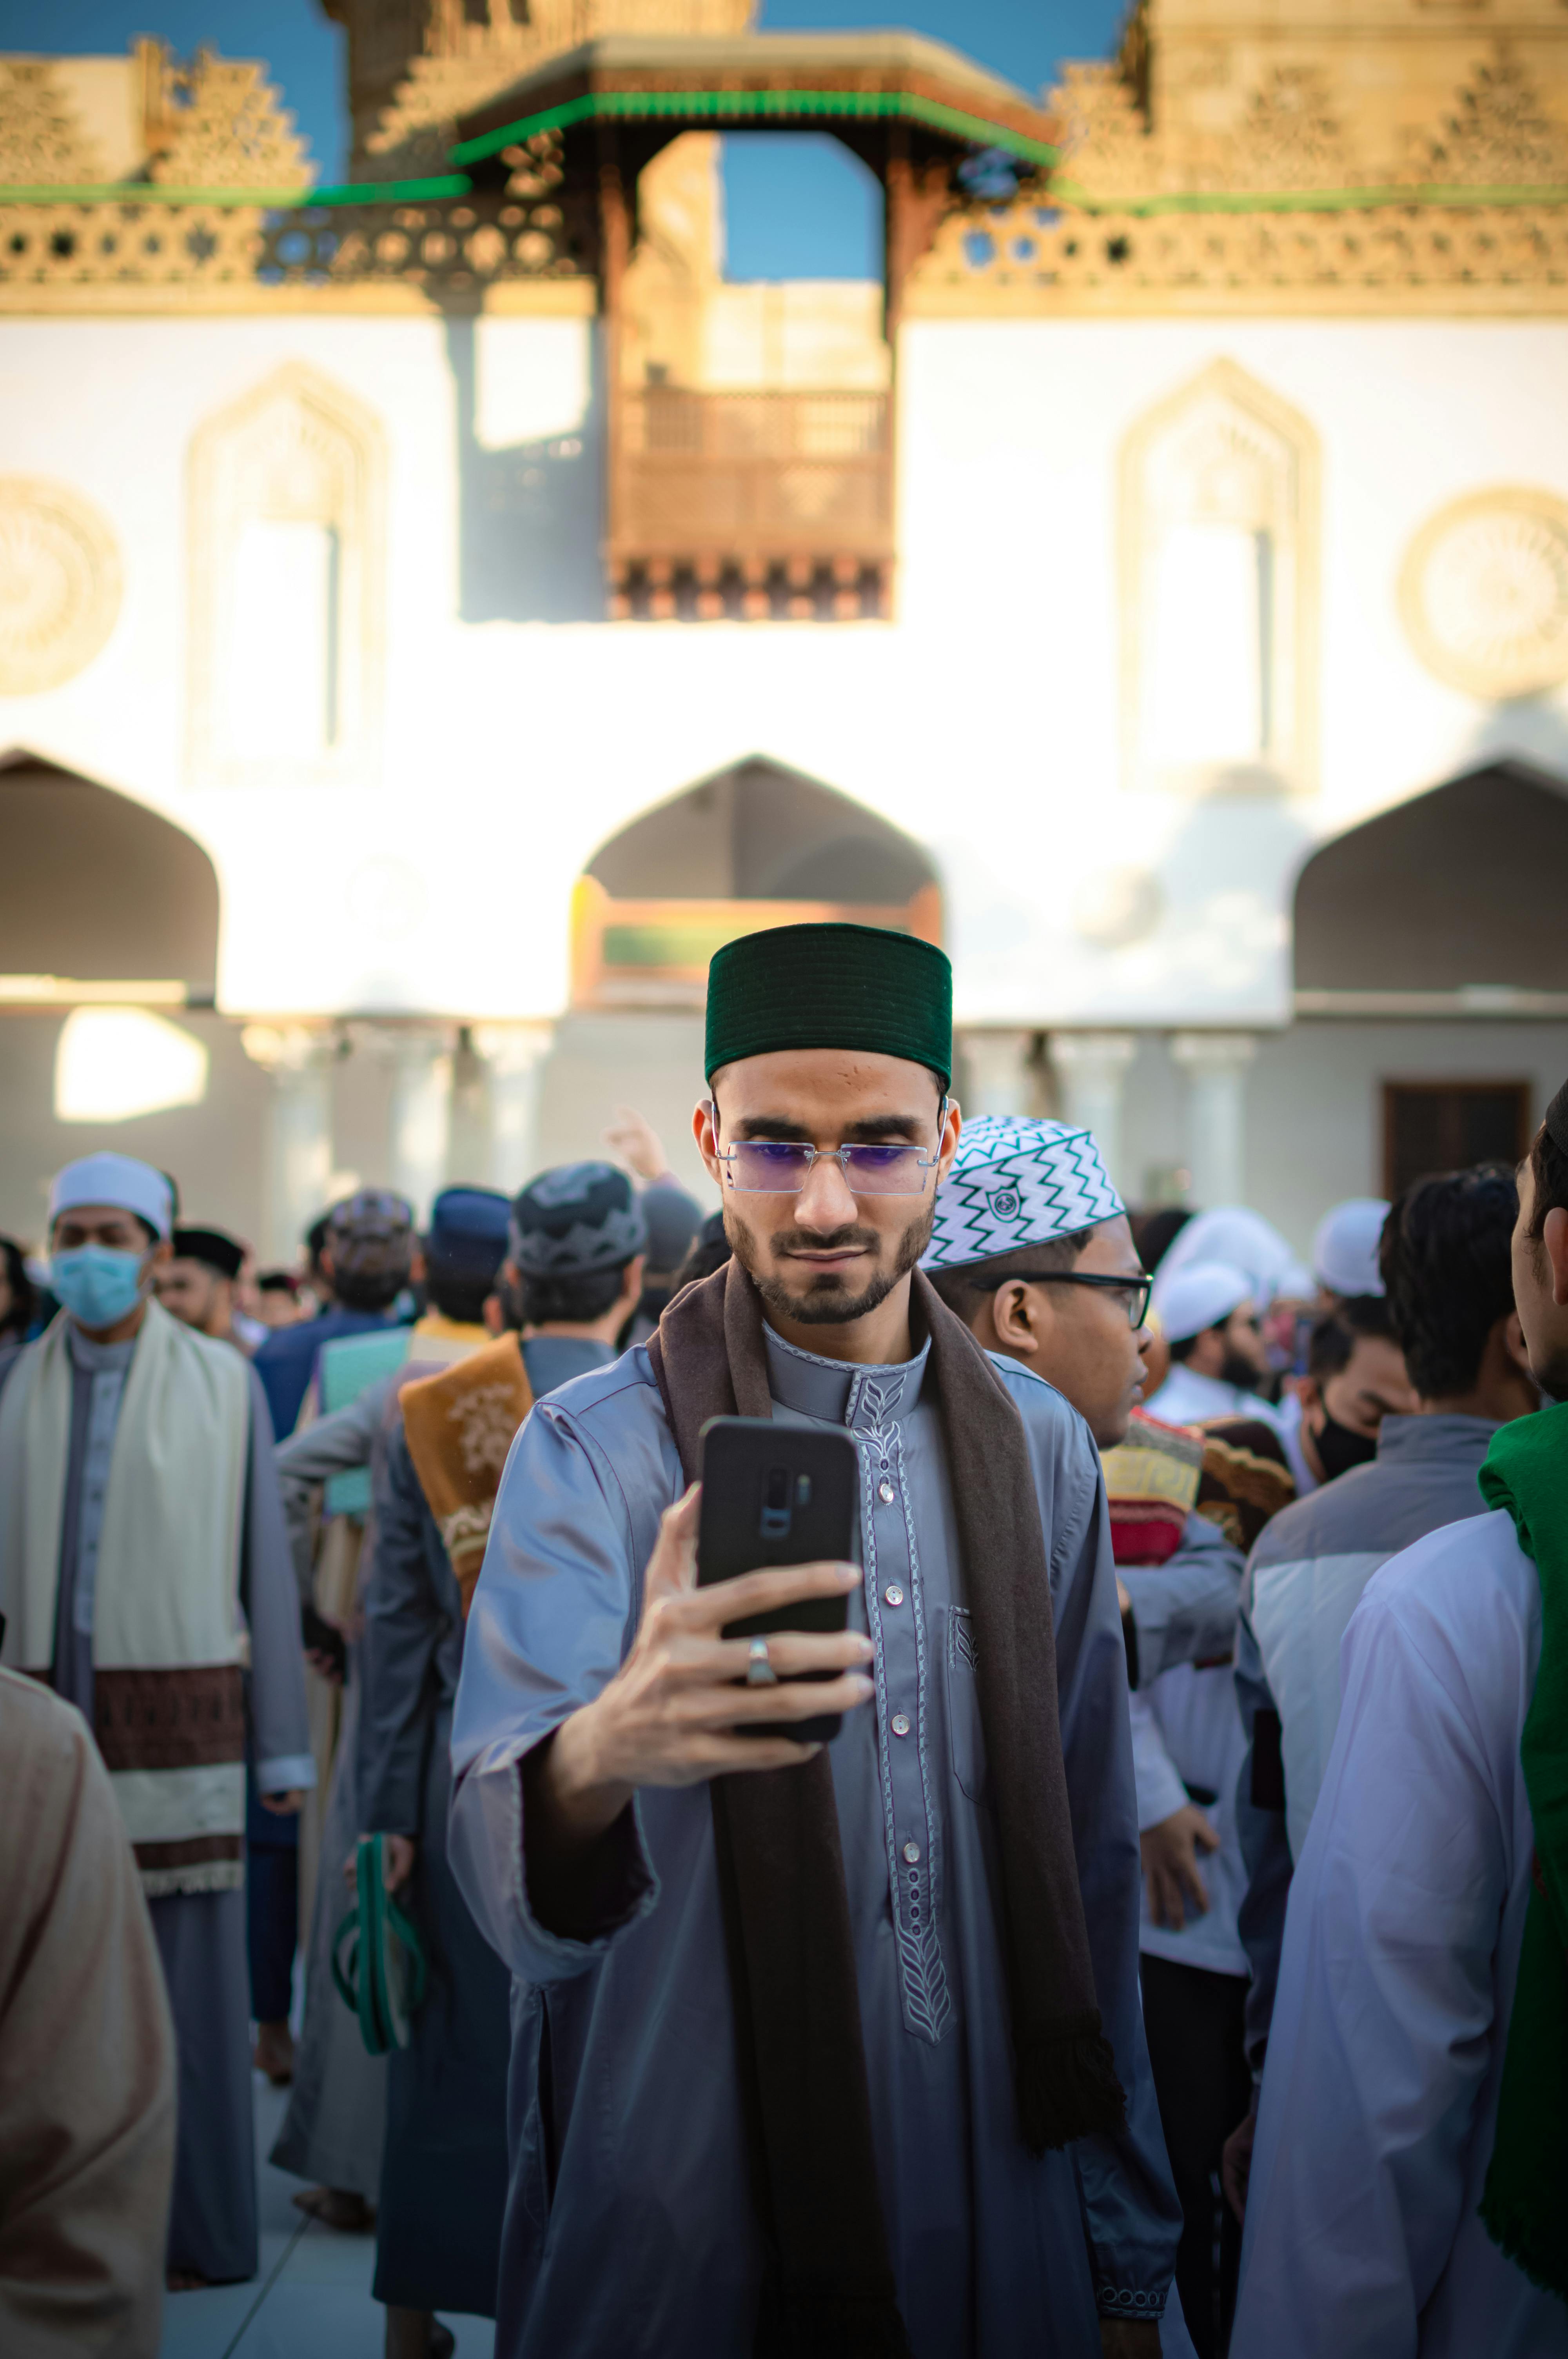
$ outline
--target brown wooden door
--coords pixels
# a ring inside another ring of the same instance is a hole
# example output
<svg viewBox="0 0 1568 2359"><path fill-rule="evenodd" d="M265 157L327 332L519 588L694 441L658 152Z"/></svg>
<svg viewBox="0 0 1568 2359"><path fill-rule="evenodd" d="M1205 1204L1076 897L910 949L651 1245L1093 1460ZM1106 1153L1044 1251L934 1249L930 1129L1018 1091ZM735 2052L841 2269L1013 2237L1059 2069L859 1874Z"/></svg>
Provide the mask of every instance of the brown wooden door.
<svg viewBox="0 0 1568 2359"><path fill-rule="evenodd" d="M1463 1169L1485 1160L1516 1164L1527 1149L1531 1085L1523 1080L1384 1082L1384 1191L1391 1198L1427 1174Z"/></svg>

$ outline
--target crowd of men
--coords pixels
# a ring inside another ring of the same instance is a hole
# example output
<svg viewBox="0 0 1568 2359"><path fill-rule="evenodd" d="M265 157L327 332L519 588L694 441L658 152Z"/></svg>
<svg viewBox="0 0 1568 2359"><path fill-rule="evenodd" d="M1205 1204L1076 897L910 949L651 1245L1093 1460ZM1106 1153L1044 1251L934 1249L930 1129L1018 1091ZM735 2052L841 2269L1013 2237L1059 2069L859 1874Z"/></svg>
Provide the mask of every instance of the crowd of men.
<svg viewBox="0 0 1568 2359"><path fill-rule="evenodd" d="M256 2274L254 2073L289 2091L273 2158L327 2231L373 2235L388 2359L450 2351L443 2313L493 2318L503 2359L881 2359L1568 2354L1568 1085L1519 1166L1449 1172L1326 1214L1306 1266L1249 1210L1130 1214L1087 1130L1025 1115L963 1122L954 1094L948 962L914 937L829 924L746 936L714 958L696 1144L722 1206L706 1220L636 1118L608 1134L619 1158L546 1169L517 1194L448 1188L420 1234L400 1196L366 1187L322 1213L299 1275L258 1286L240 1240L180 1220L170 1179L126 1155L89 1155L54 1176L43 1268L6 1247L0 1296L0 2348L32 2355L155 2353L165 2293ZM859 1490L847 1558L697 1580L704 1433L734 1415L850 1439Z"/></svg>

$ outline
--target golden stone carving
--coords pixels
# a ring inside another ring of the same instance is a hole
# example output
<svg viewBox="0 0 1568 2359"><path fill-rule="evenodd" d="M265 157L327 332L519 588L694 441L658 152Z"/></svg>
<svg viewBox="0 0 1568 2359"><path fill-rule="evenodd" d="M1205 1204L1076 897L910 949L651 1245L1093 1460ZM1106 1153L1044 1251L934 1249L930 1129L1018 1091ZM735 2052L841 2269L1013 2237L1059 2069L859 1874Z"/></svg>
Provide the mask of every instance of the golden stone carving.
<svg viewBox="0 0 1568 2359"><path fill-rule="evenodd" d="M1431 182L1486 187L1534 186L1568 182L1568 128L1548 112L1540 89L1518 59L1501 43L1457 94L1454 106L1437 132L1417 147L1410 176Z"/></svg>
<svg viewBox="0 0 1568 2359"><path fill-rule="evenodd" d="M59 89L51 60L41 57L0 57L0 185L23 186L92 184L101 177L100 163L66 96Z"/></svg>
<svg viewBox="0 0 1568 2359"><path fill-rule="evenodd" d="M150 176L158 184L196 189L293 190L308 188L312 177L304 142L293 133L293 115L285 110L256 61L229 60L203 49L188 67L170 67L166 77L164 114Z"/></svg>
<svg viewBox="0 0 1568 2359"><path fill-rule="evenodd" d="M1438 679L1470 695L1494 701L1538 693L1568 680L1568 505L1545 491L1500 486L1474 494L1445 507L1421 527L1406 556L1398 587L1400 616L1417 657Z"/></svg>
<svg viewBox="0 0 1568 2359"><path fill-rule="evenodd" d="M755 12L754 0L414 0L414 5L389 8L384 0L330 0L329 11L348 27L355 176L402 178L443 168L458 120L556 54L609 34L734 34L747 29Z"/></svg>
<svg viewBox="0 0 1568 2359"><path fill-rule="evenodd" d="M1357 38L1296 23L1284 57L1239 20L1225 38L1149 1L1137 10L1117 64L1068 65L1046 102L1063 126L1062 160L1046 188L1023 192L1013 204L972 204L951 214L913 281L912 306L940 316L973 309L1077 312L1196 308L1206 296L1228 311L1290 310L1319 292L1336 309L1431 309L1440 291L1453 290L1459 310L1530 310L1526 290L1568 289L1568 22L1531 28L1530 54L1450 18L1415 16L1416 40L1393 35L1381 59ZM1437 201L1431 190L1472 189L1479 202ZM1541 308L1563 310L1563 293Z"/></svg>
<svg viewBox="0 0 1568 2359"><path fill-rule="evenodd" d="M990 309L989 298L1015 311L1109 312L1177 308L1254 313L1296 309L1388 311L1403 309L1561 310L1568 299L1568 206L1391 207L1312 212L1169 213L1152 218L1130 210L1090 212L1035 197L950 216L914 277L914 310L938 316Z"/></svg>
<svg viewBox="0 0 1568 2359"><path fill-rule="evenodd" d="M82 669L100 652L114 625L121 600L121 570L116 544L107 521L79 495L50 480L28 477L0 477L0 695L30 695L59 686Z"/></svg>
<svg viewBox="0 0 1568 2359"><path fill-rule="evenodd" d="M1234 141L1226 177L1229 185L1242 190L1287 190L1348 186L1354 168L1325 72L1314 64L1278 64L1250 95L1242 125Z"/></svg>
<svg viewBox="0 0 1568 2359"><path fill-rule="evenodd" d="M181 205L116 200L99 202L0 203L0 290L178 286L183 289L258 288L257 272L265 258L264 215L252 207Z"/></svg>

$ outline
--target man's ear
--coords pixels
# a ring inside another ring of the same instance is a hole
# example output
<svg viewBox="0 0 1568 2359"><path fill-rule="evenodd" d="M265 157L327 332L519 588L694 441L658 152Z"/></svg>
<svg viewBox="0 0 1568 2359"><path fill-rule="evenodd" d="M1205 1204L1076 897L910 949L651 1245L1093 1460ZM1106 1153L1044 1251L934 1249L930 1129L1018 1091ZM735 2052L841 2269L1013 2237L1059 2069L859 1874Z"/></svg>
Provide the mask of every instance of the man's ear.
<svg viewBox="0 0 1568 2359"><path fill-rule="evenodd" d="M1318 1378L1308 1375L1298 1380L1297 1390L1303 1422L1315 1418L1324 1408L1322 1387Z"/></svg>
<svg viewBox="0 0 1568 2359"><path fill-rule="evenodd" d="M990 1293L993 1326L1002 1350L1020 1356L1034 1356L1042 1347L1038 1323L1038 1306L1026 1282L1011 1278Z"/></svg>
<svg viewBox="0 0 1568 2359"><path fill-rule="evenodd" d="M955 1156L962 1126L961 1112L957 1099L949 1093L946 1099L946 1113L938 1143L938 1180L946 1176Z"/></svg>
<svg viewBox="0 0 1568 2359"><path fill-rule="evenodd" d="M1509 1312L1498 1324L1500 1328L1504 1353L1514 1367L1534 1385L1535 1381L1530 1364L1529 1353L1517 1309Z"/></svg>
<svg viewBox="0 0 1568 2359"><path fill-rule="evenodd" d="M723 1170L717 1161L718 1125L716 1098L709 1096L700 1100L694 1110L692 1127L694 1141L710 1177L722 1188Z"/></svg>
<svg viewBox="0 0 1568 2359"><path fill-rule="evenodd" d="M1568 1211L1555 1205L1547 1212L1543 1226L1542 1244L1552 1275L1554 1305L1559 1308L1568 1307Z"/></svg>
<svg viewBox="0 0 1568 2359"><path fill-rule="evenodd" d="M172 1239L165 1237L156 1240L149 1260L149 1270L155 1270L170 1263L174 1257Z"/></svg>

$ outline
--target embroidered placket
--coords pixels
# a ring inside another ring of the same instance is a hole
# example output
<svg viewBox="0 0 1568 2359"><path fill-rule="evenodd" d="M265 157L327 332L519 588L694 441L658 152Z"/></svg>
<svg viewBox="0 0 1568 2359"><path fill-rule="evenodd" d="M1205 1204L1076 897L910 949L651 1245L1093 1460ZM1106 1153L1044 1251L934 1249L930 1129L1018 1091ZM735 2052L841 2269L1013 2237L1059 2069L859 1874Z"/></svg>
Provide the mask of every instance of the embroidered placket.
<svg viewBox="0 0 1568 2359"><path fill-rule="evenodd" d="M929 1774L929 1669L919 1562L904 1465L902 1424L890 1415L899 1398L899 1384L868 1375L855 1377L845 1415L860 1462L864 1573L869 1626L875 1648L879 1764L904 2027L915 2037L938 2042L953 2017L936 1924L940 1861Z"/></svg>
<svg viewBox="0 0 1568 2359"><path fill-rule="evenodd" d="M97 1564L103 1533L109 1472L125 1376L124 1368L96 1370L91 1383L87 1448L84 1456L78 1540L77 1576L72 1608L72 1623L79 1633L91 1636L94 1625Z"/></svg>

